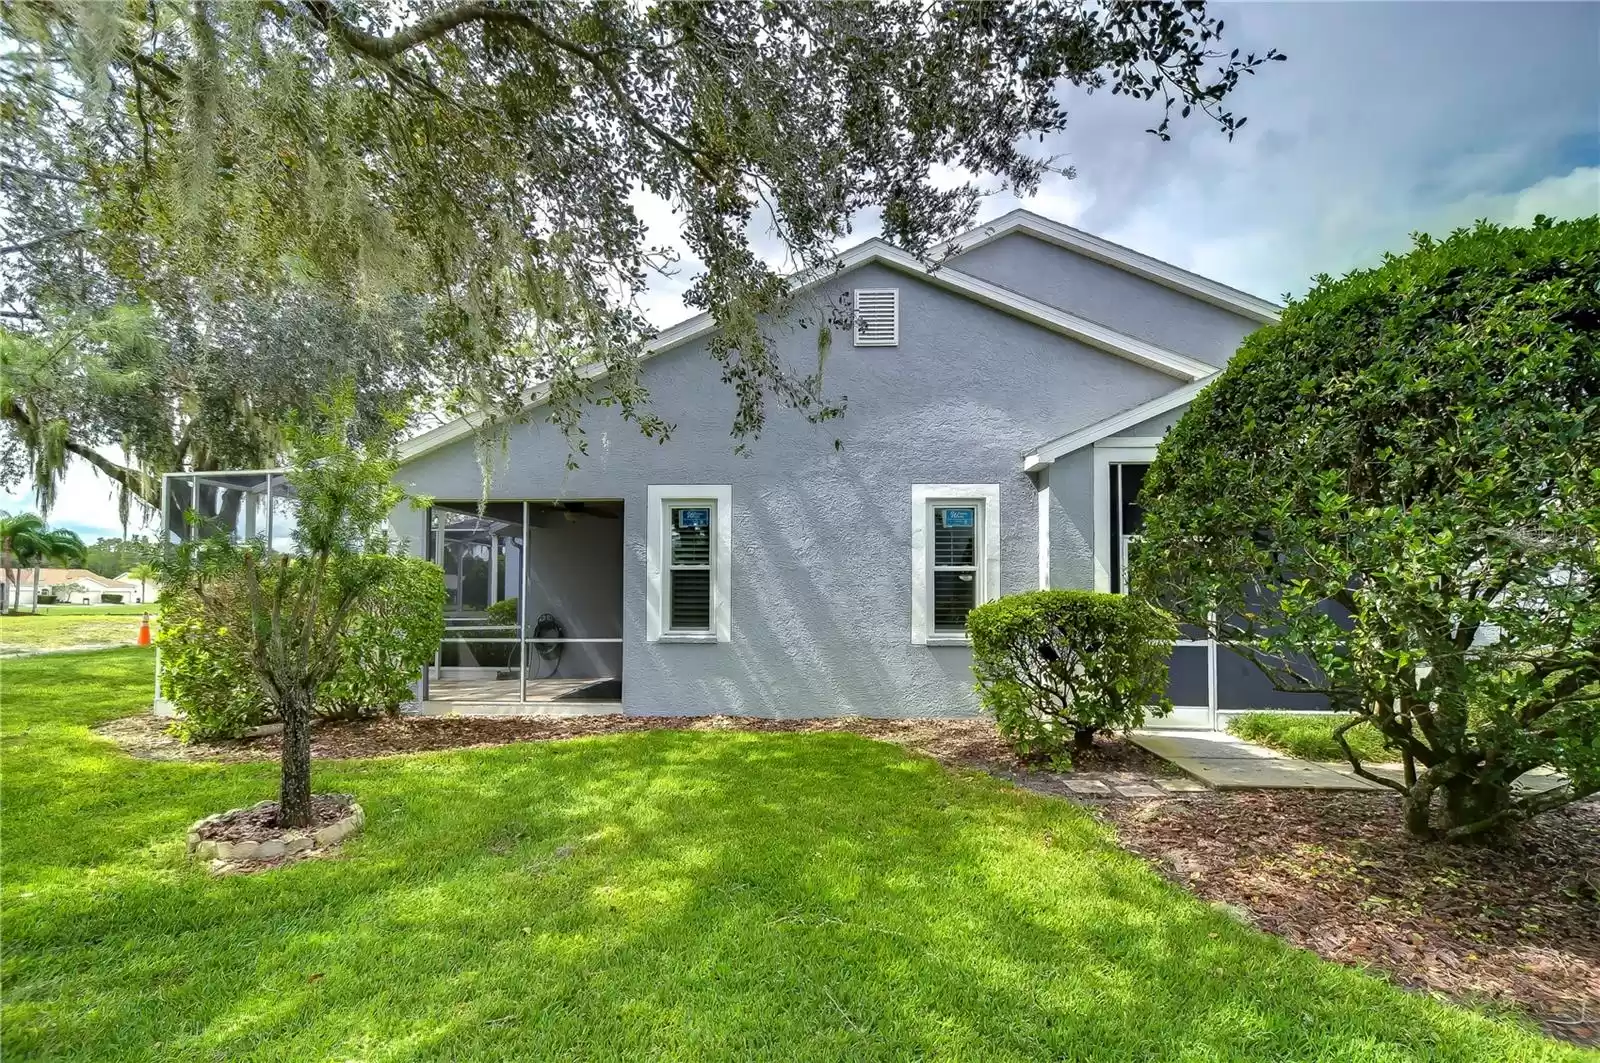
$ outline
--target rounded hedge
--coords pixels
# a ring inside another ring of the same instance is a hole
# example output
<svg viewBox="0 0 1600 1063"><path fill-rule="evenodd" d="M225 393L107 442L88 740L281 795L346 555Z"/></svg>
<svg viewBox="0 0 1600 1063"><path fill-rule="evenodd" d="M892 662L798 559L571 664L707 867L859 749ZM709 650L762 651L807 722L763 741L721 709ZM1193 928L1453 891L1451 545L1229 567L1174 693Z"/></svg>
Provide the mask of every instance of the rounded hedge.
<svg viewBox="0 0 1600 1063"><path fill-rule="evenodd" d="M1129 596L1078 590L1041 590L1005 596L974 608L967 619L980 701L995 716L1000 732L1023 759L1069 763L1071 747L1086 747L1099 730L1124 730L1141 726L1148 712L1164 716L1172 707L1166 692L1169 659L1177 631L1172 619L1160 610Z"/></svg>
<svg viewBox="0 0 1600 1063"><path fill-rule="evenodd" d="M1419 236L1413 250L1337 280L1324 276L1274 324L1252 334L1216 382L1198 396L1164 442L1143 486L1144 538L1132 569L1134 588L1195 625L1214 617L1221 641L1263 665L1282 689L1317 693L1367 719L1424 769L1408 792L1412 829L1426 833L1430 798L1443 794L1445 830L1462 836L1600 787L1600 601L1600 254L1600 216L1512 229L1483 223L1439 241ZM1555 766L1572 780L1571 789L1533 801L1512 798L1512 780L1541 763Z"/></svg>

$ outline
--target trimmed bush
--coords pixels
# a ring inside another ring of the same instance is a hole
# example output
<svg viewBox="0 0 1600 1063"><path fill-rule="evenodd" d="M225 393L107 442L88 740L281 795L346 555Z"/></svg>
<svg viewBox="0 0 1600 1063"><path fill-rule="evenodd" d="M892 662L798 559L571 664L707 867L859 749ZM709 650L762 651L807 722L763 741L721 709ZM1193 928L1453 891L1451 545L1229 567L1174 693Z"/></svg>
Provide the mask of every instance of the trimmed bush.
<svg viewBox="0 0 1600 1063"><path fill-rule="evenodd" d="M1145 535L1132 572L1135 589L1261 668L1279 691L1316 694L1386 740L1383 757L1411 763L1405 778L1367 772L1365 777L1401 793L1406 828L1419 837L1461 840L1505 834L1533 816L1600 792L1600 381L1600 216L1519 228L1481 224L1438 241L1419 236L1413 250L1337 280L1323 276L1273 324L1256 331L1166 437L1141 489ZM1519 776L1543 765L1557 770L1568 782L1536 792L1516 788Z"/></svg>
<svg viewBox="0 0 1600 1063"><path fill-rule="evenodd" d="M326 718L353 718L395 712L412 697L411 684L438 648L445 629L444 612L446 592L442 570L436 565L411 556L367 556L362 563L380 566L377 589L353 614L341 641L342 662L332 677L319 688L313 711Z"/></svg>
<svg viewBox="0 0 1600 1063"><path fill-rule="evenodd" d="M366 554L359 563L382 570L374 591L359 602L339 643L340 663L333 675L319 687L313 711L326 718L355 718L396 712L411 695L410 685L437 649L444 630L443 610L446 594L440 567L418 558ZM186 741L239 736L252 727L274 721L267 696L251 667L250 614L242 582L225 571L207 576L206 591L234 621L219 624L207 618L196 595L176 585L162 590L157 641L161 649L162 692L182 714L172 730Z"/></svg>
<svg viewBox="0 0 1600 1063"><path fill-rule="evenodd" d="M101 604L124 604L124 597L121 593L110 592L101 594Z"/></svg>
<svg viewBox="0 0 1600 1063"><path fill-rule="evenodd" d="M515 625L518 620L518 612L519 598L513 597L500 600L489 605L486 610L486 619L489 624L502 625Z"/></svg>
<svg viewBox="0 0 1600 1063"><path fill-rule="evenodd" d="M1128 596L1078 590L1046 590L1010 595L976 607L968 616L978 694L985 708L995 716L1000 732L1022 759L1069 765L1071 747L1086 748L1100 730L1125 730L1141 726L1148 712L1163 716L1172 709L1166 691L1170 653L1177 633L1173 620L1161 610Z"/></svg>

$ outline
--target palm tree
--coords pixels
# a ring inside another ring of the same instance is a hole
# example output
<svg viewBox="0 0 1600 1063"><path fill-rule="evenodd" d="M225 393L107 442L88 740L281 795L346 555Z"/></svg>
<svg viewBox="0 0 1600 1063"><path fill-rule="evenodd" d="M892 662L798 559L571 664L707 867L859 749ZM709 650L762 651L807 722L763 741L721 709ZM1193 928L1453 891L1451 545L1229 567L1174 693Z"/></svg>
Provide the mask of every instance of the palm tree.
<svg viewBox="0 0 1600 1063"><path fill-rule="evenodd" d="M43 518L33 513L8 514L0 513L0 559L3 563L7 583L13 588L12 613L20 608L20 570L28 564L30 558L42 555L45 549L44 538L48 533L48 526Z"/></svg>
<svg viewBox="0 0 1600 1063"><path fill-rule="evenodd" d="M158 578L159 572L153 563L146 561L133 566L128 572L128 576L139 581L141 590L140 599L142 603L148 604L148 596L146 590L147 582Z"/></svg>
<svg viewBox="0 0 1600 1063"><path fill-rule="evenodd" d="M45 532L40 538L41 551L32 556L33 572L33 592L30 612L36 614L38 601L40 567L45 561L65 567L84 565L87 557L86 546L77 534L67 529L56 529Z"/></svg>
<svg viewBox="0 0 1600 1063"><path fill-rule="evenodd" d="M12 612L20 610L20 570L26 567L33 567L33 596L32 611L36 613L40 567L47 561L68 565L80 565L86 561L86 548L77 534L65 529L50 530L44 518L32 513L0 514L0 546L7 580L14 586Z"/></svg>

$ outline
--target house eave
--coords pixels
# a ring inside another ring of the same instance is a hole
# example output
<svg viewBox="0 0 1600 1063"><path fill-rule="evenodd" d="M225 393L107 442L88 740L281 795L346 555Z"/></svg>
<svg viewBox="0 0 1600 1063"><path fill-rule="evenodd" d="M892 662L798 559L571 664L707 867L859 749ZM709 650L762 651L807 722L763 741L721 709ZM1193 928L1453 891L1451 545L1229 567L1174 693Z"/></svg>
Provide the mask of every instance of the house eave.
<svg viewBox="0 0 1600 1063"><path fill-rule="evenodd" d="M843 252L834 263L799 275L791 291L796 294L869 264L880 264L1082 343L1188 383L1216 372L1213 366L1125 334L948 266L929 267L918 258L876 237ZM402 465L469 436L493 422L482 415L460 417L408 439L397 448ZM645 345L641 361L651 358L713 332L717 325L711 313L701 313L662 330ZM518 417L542 404L548 397L548 389L541 387L524 392ZM604 374L603 365L586 368L585 379L593 379Z"/></svg>
<svg viewBox="0 0 1600 1063"><path fill-rule="evenodd" d="M1065 434L1042 444L1022 456L1023 471L1033 473L1044 469L1060 458L1109 437L1115 436L1144 421L1171 411L1192 402L1219 374L1220 370L1214 371L1166 394Z"/></svg>
<svg viewBox="0 0 1600 1063"><path fill-rule="evenodd" d="M958 262L960 256L1012 233L1020 232L1138 276L1260 323L1271 324L1279 321L1283 307L1275 303L1026 210L1019 208L999 218L977 226L936 247L932 256Z"/></svg>

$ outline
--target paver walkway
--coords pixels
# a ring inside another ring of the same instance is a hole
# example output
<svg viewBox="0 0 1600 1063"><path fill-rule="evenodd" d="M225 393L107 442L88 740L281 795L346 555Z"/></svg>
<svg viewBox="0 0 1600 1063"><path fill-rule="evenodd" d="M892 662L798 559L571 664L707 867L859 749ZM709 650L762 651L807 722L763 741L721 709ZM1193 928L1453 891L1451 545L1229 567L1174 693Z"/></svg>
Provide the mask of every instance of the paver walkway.
<svg viewBox="0 0 1600 1063"><path fill-rule="evenodd" d="M1359 790L1380 790L1380 785L1328 766L1297 759L1244 741L1230 734L1208 731L1189 732L1134 732L1129 737L1136 744L1168 761L1188 774L1217 790L1257 789Z"/></svg>

